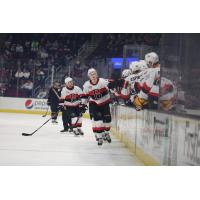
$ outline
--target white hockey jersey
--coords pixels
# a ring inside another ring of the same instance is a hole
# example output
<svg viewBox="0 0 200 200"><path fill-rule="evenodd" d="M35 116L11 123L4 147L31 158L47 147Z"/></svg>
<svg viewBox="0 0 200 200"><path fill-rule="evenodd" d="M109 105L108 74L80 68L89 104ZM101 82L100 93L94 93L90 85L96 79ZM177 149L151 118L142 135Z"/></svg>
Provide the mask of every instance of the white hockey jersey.
<svg viewBox="0 0 200 200"><path fill-rule="evenodd" d="M97 83L96 84L92 84L92 82L90 80L85 82L84 86L83 87L83 92L86 98L89 99L89 102L92 102L99 106L105 105L106 103L110 103L111 101L111 99L108 86L109 82L108 80L101 78L99 78Z"/></svg>
<svg viewBox="0 0 200 200"><path fill-rule="evenodd" d="M147 73L148 75L148 70L150 69L145 69L147 70L144 70L137 74L133 74L127 77L125 80L123 87L121 91L121 95L120 93L121 98L126 99L133 95L135 95L140 92L141 88L142 90L143 83L146 78Z"/></svg>
<svg viewBox="0 0 200 200"><path fill-rule="evenodd" d="M148 98L148 96L158 97L159 93L159 89L160 73L160 67L156 67L158 68L150 68L148 69L148 73L146 75L143 80L142 87L142 88L138 95L139 97L147 100Z"/></svg>
<svg viewBox="0 0 200 200"><path fill-rule="evenodd" d="M61 94L61 99L64 100L64 105L70 107L74 107L78 106L81 102L81 98L83 94L83 93L82 89L77 86L74 86L72 89L65 87L62 89Z"/></svg>
<svg viewBox="0 0 200 200"><path fill-rule="evenodd" d="M177 93L177 89L173 83L172 82L172 81L164 77L161 78L160 91L160 98L159 96L161 108L164 110L169 110L173 109L176 105Z"/></svg>

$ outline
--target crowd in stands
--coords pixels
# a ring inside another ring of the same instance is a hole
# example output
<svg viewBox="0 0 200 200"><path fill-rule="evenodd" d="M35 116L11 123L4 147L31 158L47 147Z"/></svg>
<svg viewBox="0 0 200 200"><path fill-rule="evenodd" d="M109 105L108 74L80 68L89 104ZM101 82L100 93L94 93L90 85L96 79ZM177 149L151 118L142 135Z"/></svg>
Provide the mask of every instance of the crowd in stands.
<svg viewBox="0 0 200 200"><path fill-rule="evenodd" d="M7 34L1 35L0 54L0 96L32 97L33 93L33 89L39 86L42 93L45 85L45 79L51 72L52 66L55 70L60 67L66 67L72 59L77 57L78 50L86 41L90 41L92 38L92 34L76 34L73 33L69 34ZM122 34L120 33L116 34L113 33L109 34L102 34L102 39L98 46L91 56L92 56L93 60L90 64L95 65L95 58L105 58L122 56L123 50L123 46L127 44L135 44L158 45L160 38L160 34ZM74 76L81 78L83 73L86 69L82 67L80 61L76 60L73 67Z"/></svg>
<svg viewBox="0 0 200 200"><path fill-rule="evenodd" d="M123 49L124 45L140 45L157 46L159 45L160 37L161 39L161 34L154 34L146 33L142 34L124 33L110 33L108 34L104 34L104 38L99 46L91 56L95 56L99 58L116 57L122 57L123 53Z"/></svg>
<svg viewBox="0 0 200 200"><path fill-rule="evenodd" d="M91 34L71 34L6 34L1 36L1 41L3 41L1 45L0 52L0 94L3 96L19 96L32 97L32 89L38 87L36 86L44 87L45 79L47 75L54 65L55 70L58 66L65 67L69 63L72 58L76 57L77 51L85 41L91 39Z"/></svg>

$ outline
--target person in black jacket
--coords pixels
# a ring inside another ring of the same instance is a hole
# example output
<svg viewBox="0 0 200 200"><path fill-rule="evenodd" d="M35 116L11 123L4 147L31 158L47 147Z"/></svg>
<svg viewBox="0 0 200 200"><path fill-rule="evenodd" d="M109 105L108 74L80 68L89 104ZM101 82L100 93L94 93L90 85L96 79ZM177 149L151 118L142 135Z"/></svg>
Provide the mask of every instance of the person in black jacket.
<svg viewBox="0 0 200 200"><path fill-rule="evenodd" d="M50 106L51 110L52 123L58 123L57 120L57 118L59 110L59 99L61 95L61 86L59 82L57 81L55 81L49 91L48 99L47 104Z"/></svg>

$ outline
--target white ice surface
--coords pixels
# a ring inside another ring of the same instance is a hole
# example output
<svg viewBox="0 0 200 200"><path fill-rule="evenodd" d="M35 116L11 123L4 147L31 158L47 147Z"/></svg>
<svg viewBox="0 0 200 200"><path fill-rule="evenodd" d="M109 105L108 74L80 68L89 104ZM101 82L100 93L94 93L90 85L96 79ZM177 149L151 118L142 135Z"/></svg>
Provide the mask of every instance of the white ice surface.
<svg viewBox="0 0 200 200"><path fill-rule="evenodd" d="M62 128L62 124L61 117L58 118L59 123L58 125L54 125L50 122L43 127L32 136L21 136L22 132L26 132L29 133L33 131L48 119L49 115L45 118L41 117L41 115L19 114L7 113L0 113L0 165L64 165L87 166L105 166L112 165L110 166L143 165L124 147L125 146L112 136L112 144L105 143L101 146L97 146L94 136L91 130L91 123L89 119L84 119L83 124L83 130L85 134L83 137L78 137L68 134L62 134L59 132Z"/></svg>

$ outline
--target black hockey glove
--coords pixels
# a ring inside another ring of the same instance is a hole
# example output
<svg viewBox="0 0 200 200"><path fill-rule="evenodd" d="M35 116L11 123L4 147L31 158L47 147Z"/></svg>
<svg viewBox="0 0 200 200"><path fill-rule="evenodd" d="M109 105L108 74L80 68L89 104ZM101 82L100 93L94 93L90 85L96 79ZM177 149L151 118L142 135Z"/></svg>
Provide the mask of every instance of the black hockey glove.
<svg viewBox="0 0 200 200"><path fill-rule="evenodd" d="M58 108L59 111L63 112L65 110L63 105L59 105Z"/></svg>
<svg viewBox="0 0 200 200"><path fill-rule="evenodd" d="M47 104L49 106L51 106L51 102L48 101Z"/></svg>
<svg viewBox="0 0 200 200"><path fill-rule="evenodd" d="M80 104L79 107L81 113L85 113L88 108L88 106L84 104Z"/></svg>

